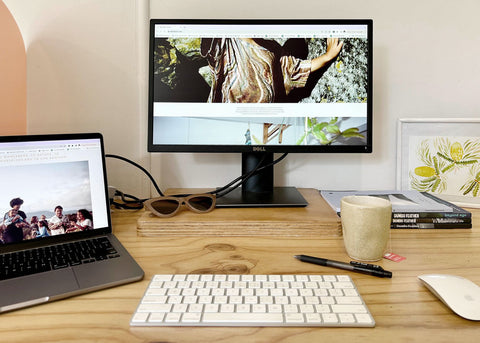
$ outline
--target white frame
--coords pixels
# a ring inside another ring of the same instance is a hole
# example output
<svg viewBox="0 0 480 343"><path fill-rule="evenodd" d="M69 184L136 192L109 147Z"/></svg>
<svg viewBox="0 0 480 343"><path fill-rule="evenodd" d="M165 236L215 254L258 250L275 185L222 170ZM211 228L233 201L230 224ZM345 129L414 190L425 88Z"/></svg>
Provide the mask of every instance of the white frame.
<svg viewBox="0 0 480 343"><path fill-rule="evenodd" d="M397 132L397 155L396 186L398 190L406 190L410 189L409 170L409 159L412 152L409 146L410 138L427 136L438 137L477 137L480 141L480 119L476 118L401 118L398 123ZM459 192L455 194L450 193L435 193L435 195L447 200L458 204L462 206L475 207L480 207L480 196L475 197L471 196L464 196Z"/></svg>

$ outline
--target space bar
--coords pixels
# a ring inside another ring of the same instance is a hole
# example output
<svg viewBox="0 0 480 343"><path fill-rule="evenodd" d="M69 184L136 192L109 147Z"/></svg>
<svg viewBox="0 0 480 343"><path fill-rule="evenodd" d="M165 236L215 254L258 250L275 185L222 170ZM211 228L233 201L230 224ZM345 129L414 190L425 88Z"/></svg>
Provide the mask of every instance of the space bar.
<svg viewBox="0 0 480 343"><path fill-rule="evenodd" d="M203 323L229 323L233 324L238 323L283 323L283 313L225 313L221 313L204 313L203 318Z"/></svg>

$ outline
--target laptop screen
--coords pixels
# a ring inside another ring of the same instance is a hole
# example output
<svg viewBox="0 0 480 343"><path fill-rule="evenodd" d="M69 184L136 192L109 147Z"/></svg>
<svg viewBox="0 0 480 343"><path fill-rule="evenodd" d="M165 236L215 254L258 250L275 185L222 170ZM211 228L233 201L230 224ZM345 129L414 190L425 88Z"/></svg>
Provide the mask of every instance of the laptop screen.
<svg viewBox="0 0 480 343"><path fill-rule="evenodd" d="M35 240L109 227L109 211L106 191L102 139L99 134L77 135L30 136L7 138L1 137L0 144L0 244L10 244L31 240Z"/></svg>

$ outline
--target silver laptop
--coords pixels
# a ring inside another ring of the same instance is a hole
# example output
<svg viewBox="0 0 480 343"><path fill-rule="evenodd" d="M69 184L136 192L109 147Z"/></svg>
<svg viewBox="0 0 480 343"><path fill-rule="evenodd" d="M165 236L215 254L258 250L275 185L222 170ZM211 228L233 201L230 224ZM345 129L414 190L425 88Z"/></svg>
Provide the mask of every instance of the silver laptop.
<svg viewBox="0 0 480 343"><path fill-rule="evenodd" d="M0 313L139 280L143 278L144 272L112 233L103 141L100 133L48 135L0 137Z"/></svg>

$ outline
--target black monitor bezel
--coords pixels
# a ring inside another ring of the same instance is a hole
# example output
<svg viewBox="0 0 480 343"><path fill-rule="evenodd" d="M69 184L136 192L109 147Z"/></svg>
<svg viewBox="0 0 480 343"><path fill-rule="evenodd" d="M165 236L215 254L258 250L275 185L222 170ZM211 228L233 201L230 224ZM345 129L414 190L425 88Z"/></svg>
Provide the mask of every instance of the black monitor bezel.
<svg viewBox="0 0 480 343"><path fill-rule="evenodd" d="M373 39L373 20L368 19L258 19L150 19L149 41L148 104L148 152L158 152L223 153L266 152L279 153L371 153L373 144ZM154 44L154 29L156 24L216 24L239 25L265 24L276 25L291 25L295 24L314 25L367 25L368 62L367 77L367 103L366 144L362 145L196 145L184 144L180 145L162 144L153 144L153 137L154 126L153 119L153 106L154 102L153 98L154 86L153 64Z"/></svg>

